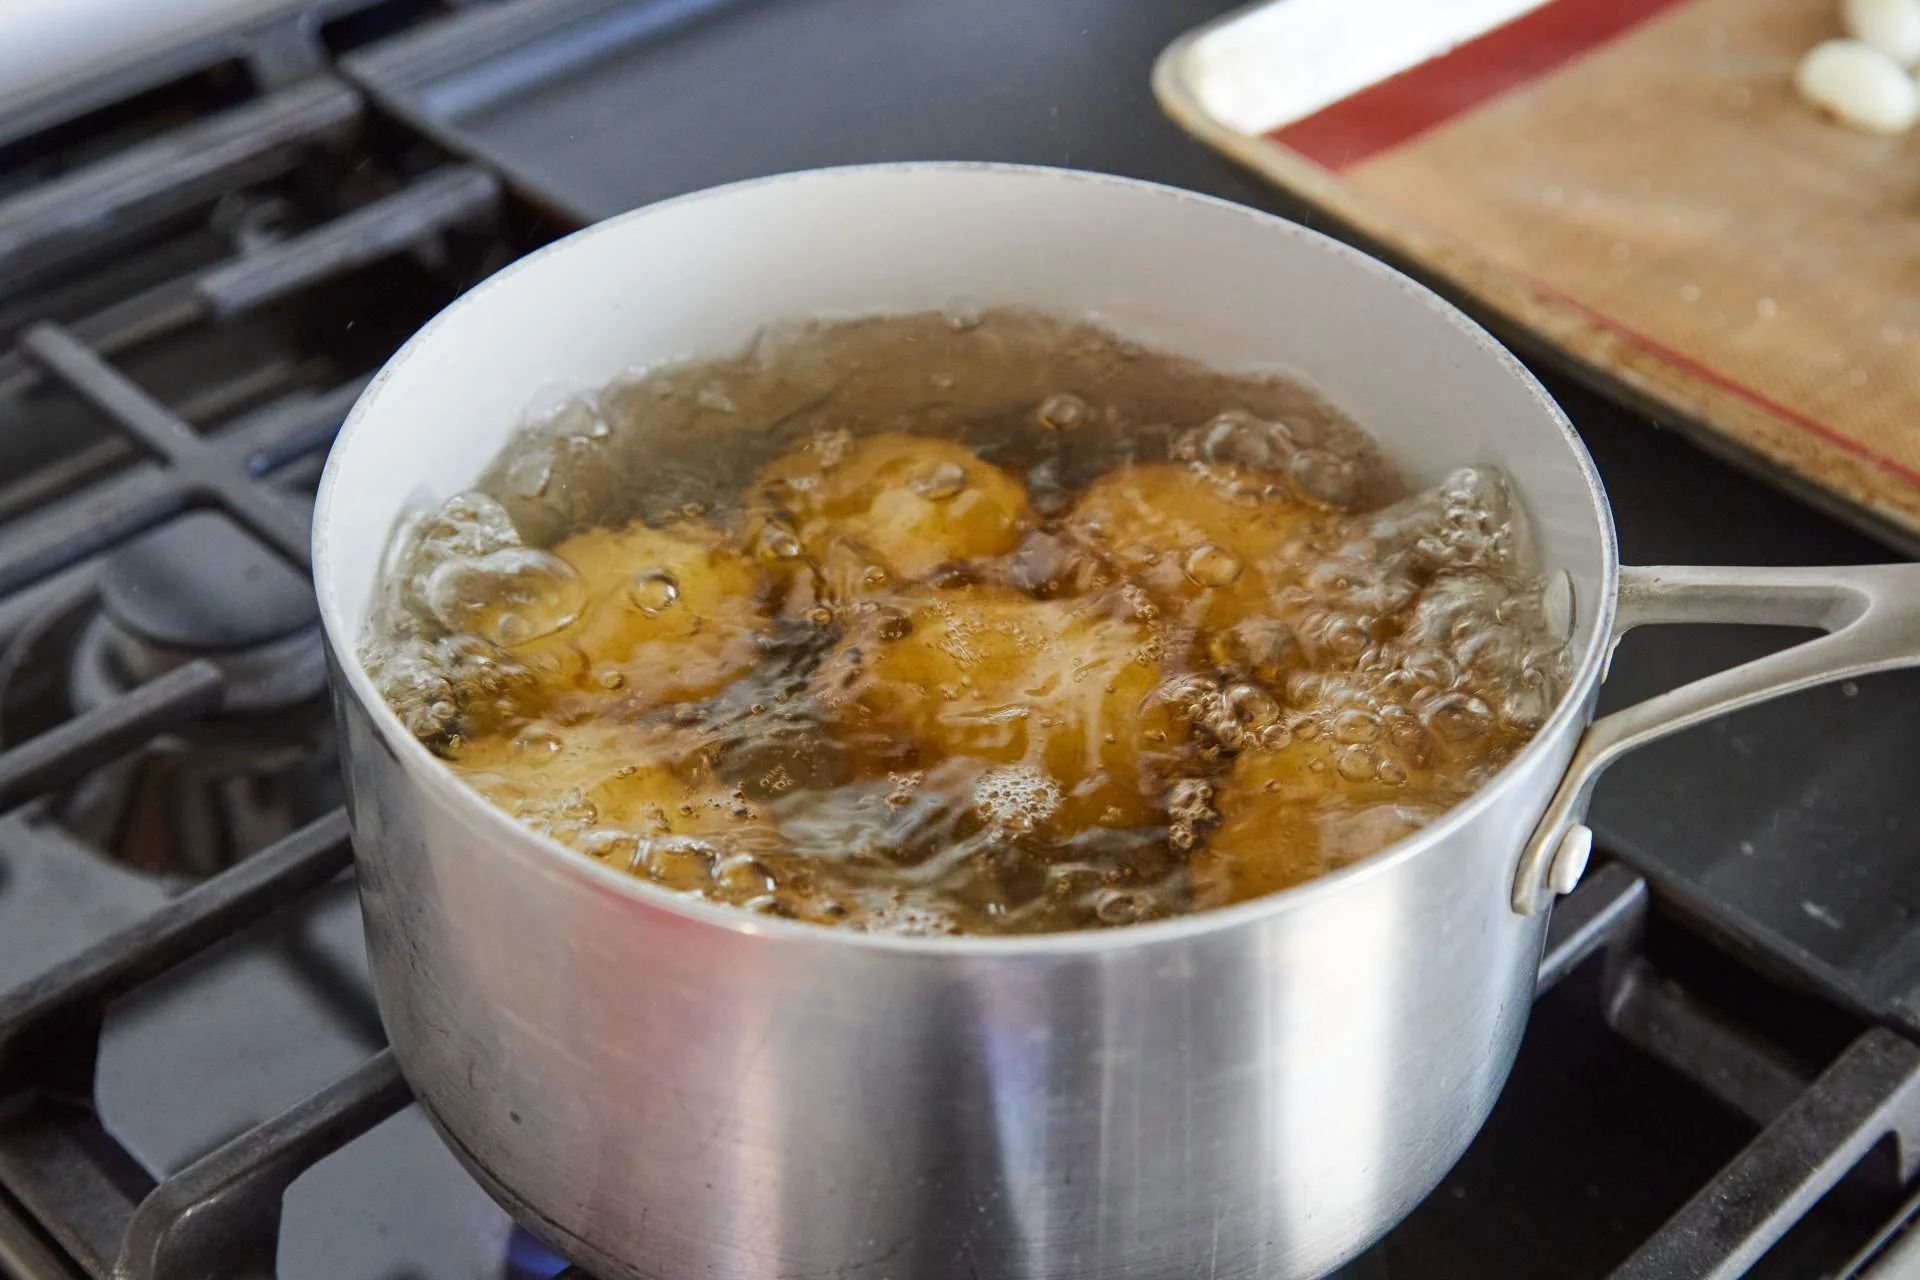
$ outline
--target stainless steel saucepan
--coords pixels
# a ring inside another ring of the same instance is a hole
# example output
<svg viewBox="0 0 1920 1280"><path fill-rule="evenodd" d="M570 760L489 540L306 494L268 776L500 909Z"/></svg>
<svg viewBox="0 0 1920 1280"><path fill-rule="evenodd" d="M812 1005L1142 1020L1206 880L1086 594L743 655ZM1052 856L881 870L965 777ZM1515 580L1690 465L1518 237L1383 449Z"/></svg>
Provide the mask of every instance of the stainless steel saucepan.
<svg viewBox="0 0 1920 1280"><path fill-rule="evenodd" d="M1161 187L1080 173L975 165L899 165L794 174L683 197L587 229L505 270L448 308L396 355L362 397L332 452L315 515L315 570L334 668L370 953L388 1034L420 1101L463 1162L529 1227L598 1276L876 1279L1312 1277L1365 1248L1432 1188L1479 1128L1507 1074L1527 1017L1550 897L1578 880L1589 840L1579 822L1595 776L1622 751L1710 716L1815 683L1920 662L1920 569L1621 569L1605 495L1586 452L1542 387L1482 330L1422 287L1336 242L1249 209ZM466 789L386 709L355 653L395 522L470 485L543 387L597 388L637 365L740 348L763 324L791 317L925 311L963 300L1094 316L1131 337L1230 369L1292 371L1351 413L1420 482L1467 462L1504 466L1522 497L1571 626L1574 679L1544 730L1486 789L1411 839L1324 879L1230 909L1109 932L1017 938L899 939L842 933L681 900L534 835ZM1674 621L1805 624L1833 633L1594 722L1590 715L1614 640L1629 626Z"/></svg>

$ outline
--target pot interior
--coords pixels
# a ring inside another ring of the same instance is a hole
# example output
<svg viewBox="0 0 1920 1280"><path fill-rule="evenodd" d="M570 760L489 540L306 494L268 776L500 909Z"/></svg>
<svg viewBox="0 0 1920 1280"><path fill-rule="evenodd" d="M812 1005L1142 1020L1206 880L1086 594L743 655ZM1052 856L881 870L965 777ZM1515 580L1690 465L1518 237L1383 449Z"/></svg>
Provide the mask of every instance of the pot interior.
<svg viewBox="0 0 1920 1280"><path fill-rule="evenodd" d="M1515 359L1455 309L1401 275L1320 235L1243 207L1151 184L1058 170L969 165L895 165L801 173L694 194L596 225L505 269L450 306L394 357L357 404L330 457L315 516L315 573L323 615L343 669L367 705L380 702L354 655L390 534L399 518L468 488L535 402L559 392L594 390L639 367L736 350L774 320L926 311L961 304L1030 307L1095 320L1132 339L1233 372L1283 372L1309 384L1365 428L1416 485L1466 463L1496 463L1508 471L1529 515L1536 553L1546 568L1570 575L1575 595L1574 671L1567 697L1585 697L1611 617L1615 552L1610 517L1591 462L1557 407ZM396 718L381 717L389 738L406 736Z"/></svg>

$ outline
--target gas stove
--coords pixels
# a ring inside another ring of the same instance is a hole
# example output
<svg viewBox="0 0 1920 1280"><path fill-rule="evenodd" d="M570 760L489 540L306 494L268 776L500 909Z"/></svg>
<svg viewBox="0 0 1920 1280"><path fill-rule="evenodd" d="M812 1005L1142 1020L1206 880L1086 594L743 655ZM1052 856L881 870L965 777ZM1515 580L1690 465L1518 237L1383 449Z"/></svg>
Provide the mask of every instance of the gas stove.
<svg viewBox="0 0 1920 1280"><path fill-rule="evenodd" d="M48 96L0 99L0 1273L29 1280L260 1277L492 1280L574 1273L497 1209L440 1145L386 1051L363 957L305 542L311 482L339 421L381 361L438 307L502 264L595 217L715 181L825 163L932 156L1065 163L1157 179L1271 207L1273 198L1179 137L1151 107L1146 71L1164 43L1222 7L1208 0L730 3L725 0L275 0ZM1349 1269L1353 1277L1895 1277L1919 1269L1920 1159L1920 796L1909 783L1920 745L1920 679L1895 676L1802 696L1678 738L1615 768L1593 820L1610 855L1556 911L1532 1026L1497 1112L1458 1169L1404 1224ZM1637 561L1859 562L1891 553L1612 406L1556 382L1608 480L1627 552ZM1629 639L1608 690L1619 703L1780 644L1769 632L1683 630Z"/></svg>

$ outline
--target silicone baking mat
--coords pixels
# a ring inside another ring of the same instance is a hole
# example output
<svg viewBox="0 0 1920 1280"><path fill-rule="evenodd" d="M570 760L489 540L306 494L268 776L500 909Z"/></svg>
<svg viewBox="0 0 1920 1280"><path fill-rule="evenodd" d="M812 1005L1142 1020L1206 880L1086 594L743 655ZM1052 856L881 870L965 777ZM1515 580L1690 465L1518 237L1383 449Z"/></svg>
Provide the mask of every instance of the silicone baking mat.
<svg viewBox="0 0 1920 1280"><path fill-rule="evenodd" d="M1154 77L1161 103L1184 127L1334 218L1522 343L1561 357L1595 382L1865 523L1908 548L1920 547L1920 138L1858 135L1816 116L1791 91L1793 64L1816 41L1838 34L1834 0L1288 0L1277 0L1185 36L1163 54Z"/></svg>

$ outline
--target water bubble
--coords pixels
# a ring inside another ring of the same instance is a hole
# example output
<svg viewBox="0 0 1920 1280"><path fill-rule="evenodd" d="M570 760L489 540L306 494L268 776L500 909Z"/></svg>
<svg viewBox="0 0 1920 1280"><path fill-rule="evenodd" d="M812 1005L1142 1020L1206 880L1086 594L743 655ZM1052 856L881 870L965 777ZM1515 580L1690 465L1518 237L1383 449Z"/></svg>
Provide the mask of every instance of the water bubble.
<svg viewBox="0 0 1920 1280"><path fill-rule="evenodd" d="M698 891L707 887L714 879L716 852L710 844L700 839L681 836L655 836L640 847L630 868L644 873L647 877L668 888L684 892Z"/></svg>
<svg viewBox="0 0 1920 1280"><path fill-rule="evenodd" d="M1085 401L1072 393L1055 393L1046 398L1038 408L1037 414L1040 425L1050 430L1060 431L1073 430L1086 425L1092 419L1092 411Z"/></svg>
<svg viewBox="0 0 1920 1280"><path fill-rule="evenodd" d="M875 904L869 910L868 927L872 932L903 937L920 937L950 935L960 932L959 926L950 913L937 903L914 901L903 898Z"/></svg>
<svg viewBox="0 0 1920 1280"><path fill-rule="evenodd" d="M1240 724L1258 728L1274 723L1279 718L1280 706L1265 690L1249 684L1236 684L1227 688L1222 695L1226 709Z"/></svg>
<svg viewBox="0 0 1920 1280"><path fill-rule="evenodd" d="M1295 454L1289 465L1289 475L1298 491L1316 503L1338 510L1349 508L1359 496L1362 480L1360 469L1353 460L1325 450L1305 449Z"/></svg>
<svg viewBox="0 0 1920 1280"><path fill-rule="evenodd" d="M1344 560L1336 560L1313 565L1307 572L1304 585L1315 598L1326 598L1330 596L1346 596L1352 594L1356 587L1356 566Z"/></svg>
<svg viewBox="0 0 1920 1280"><path fill-rule="evenodd" d="M864 568L861 577L862 583L869 588L876 588L884 586L889 580L889 575L883 567L878 565L869 565Z"/></svg>
<svg viewBox="0 0 1920 1280"><path fill-rule="evenodd" d="M1240 577L1242 566L1240 560L1225 548L1209 543L1195 548L1186 555L1183 565L1185 574L1190 581L1204 588L1215 588L1228 586Z"/></svg>
<svg viewBox="0 0 1920 1280"><path fill-rule="evenodd" d="M1365 744L1377 741L1383 733L1383 727L1379 718L1364 710L1351 709L1338 713L1333 720L1333 735L1336 741L1345 744Z"/></svg>
<svg viewBox="0 0 1920 1280"><path fill-rule="evenodd" d="M1192 708L1202 704L1216 693L1218 683L1204 676L1190 673L1170 678L1161 685L1157 695L1162 700L1177 706Z"/></svg>
<svg viewBox="0 0 1920 1280"><path fill-rule="evenodd" d="M1196 726L1206 733L1224 752L1237 752L1244 747L1247 736L1246 726L1224 713L1222 709L1198 721Z"/></svg>
<svg viewBox="0 0 1920 1280"><path fill-rule="evenodd" d="M720 859L713 868L713 880L735 901L755 894L770 892L779 887L777 877L760 859L749 854L733 854Z"/></svg>
<svg viewBox="0 0 1920 1280"><path fill-rule="evenodd" d="M1522 638L1516 631L1505 627L1489 626L1456 640L1455 657L1468 670L1486 681L1516 677L1522 666L1524 651Z"/></svg>
<svg viewBox="0 0 1920 1280"><path fill-rule="evenodd" d="M1493 715L1487 704L1479 697L1463 692L1451 692L1433 699L1423 710L1422 717L1427 726L1442 739L1452 742L1464 742L1485 734L1492 725Z"/></svg>
<svg viewBox="0 0 1920 1280"><path fill-rule="evenodd" d="M636 572L630 579L627 590L629 600L643 613L649 616L656 616L673 606L680 599L680 586L677 576L663 568L648 568Z"/></svg>
<svg viewBox="0 0 1920 1280"><path fill-rule="evenodd" d="M741 908L757 914L786 919L795 919L800 917L801 913L798 905L793 896L779 893L769 893L752 897L738 903Z"/></svg>
<svg viewBox="0 0 1920 1280"><path fill-rule="evenodd" d="M1388 671L1380 679L1380 691L1386 696L1400 700L1411 700L1425 690L1419 675L1403 667L1399 667Z"/></svg>
<svg viewBox="0 0 1920 1280"><path fill-rule="evenodd" d="M1029 468L1027 475L1029 500L1035 511L1045 517L1053 517L1063 513L1073 504L1074 494L1062 478L1059 458L1053 456Z"/></svg>
<svg viewBox="0 0 1920 1280"><path fill-rule="evenodd" d="M913 632L913 618L905 611L892 605L880 605L873 610L874 632L883 641L894 642L905 638Z"/></svg>
<svg viewBox="0 0 1920 1280"><path fill-rule="evenodd" d="M969 331L981 325L984 319L983 309L978 302L968 298L960 298L952 301L943 310L943 315L948 328L957 332Z"/></svg>
<svg viewBox="0 0 1920 1280"><path fill-rule="evenodd" d="M551 482L553 470L553 454L548 448L531 449L514 459L507 469L503 481L508 494L536 499L545 495Z"/></svg>
<svg viewBox="0 0 1920 1280"><path fill-rule="evenodd" d="M1198 844L1201 829L1217 820L1219 816L1213 805L1214 787L1203 779L1179 779L1168 789L1165 804L1171 827L1169 839L1175 848L1184 851Z"/></svg>
<svg viewBox="0 0 1920 1280"><path fill-rule="evenodd" d="M563 629L577 619L585 602L585 585L569 564L548 552L526 547L507 547L476 559L447 560L430 574L424 588L425 601L437 619L450 630L480 636L504 647L512 647Z"/></svg>
<svg viewBox="0 0 1920 1280"><path fill-rule="evenodd" d="M1403 707L1393 706L1383 711L1382 719L1386 726L1388 741L1415 764L1423 767L1431 761L1434 749L1432 738L1420 720Z"/></svg>
<svg viewBox="0 0 1920 1280"><path fill-rule="evenodd" d="M1377 770L1377 763L1372 748L1365 744L1353 744L1339 748L1335 754L1335 768L1344 779L1356 783L1374 780Z"/></svg>
<svg viewBox="0 0 1920 1280"><path fill-rule="evenodd" d="M816 606L808 611L806 616L808 621L818 626L827 626L832 624L835 616L833 610L826 606Z"/></svg>
<svg viewBox="0 0 1920 1280"><path fill-rule="evenodd" d="M1213 465L1238 465L1274 472L1283 468L1293 449L1291 434L1283 424L1265 420L1245 410L1233 409L1221 413L1202 426L1186 434L1173 448L1176 456Z"/></svg>
<svg viewBox="0 0 1920 1280"><path fill-rule="evenodd" d="M506 509L491 497L477 492L456 495L420 523L417 546L416 569L428 570L449 559L482 557L495 551L520 545L520 537Z"/></svg>
<svg viewBox="0 0 1920 1280"><path fill-rule="evenodd" d="M558 736L545 730L529 729L513 738L512 746L514 750L536 755L557 755L563 750L564 744Z"/></svg>
<svg viewBox="0 0 1920 1280"><path fill-rule="evenodd" d="M599 817L597 809L577 788L556 795L525 798L514 806L514 815L539 833L564 841L576 840L589 828L596 824Z"/></svg>
<svg viewBox="0 0 1920 1280"><path fill-rule="evenodd" d="M1282 721L1291 738L1298 741L1310 741L1322 735L1326 728L1325 723L1321 717L1310 712L1293 715Z"/></svg>
<svg viewBox="0 0 1920 1280"><path fill-rule="evenodd" d="M1459 675L1457 666L1444 654L1430 652L1417 654L1407 659L1404 667L1423 687L1439 690L1449 689L1457 682Z"/></svg>
<svg viewBox="0 0 1920 1280"><path fill-rule="evenodd" d="M624 675L620 670L611 669L599 673L595 682L604 690L613 691L621 688L627 683Z"/></svg>
<svg viewBox="0 0 1920 1280"><path fill-rule="evenodd" d="M1144 893L1122 889L1104 889L1097 893L1094 900L1094 914L1101 923L1116 926L1136 923L1148 919L1153 911L1152 899Z"/></svg>
<svg viewBox="0 0 1920 1280"><path fill-rule="evenodd" d="M1007 831L1020 832L1030 831L1053 815L1061 803L1063 793L1058 783L1048 775L1028 766L1010 766L990 769L975 782L973 790L974 809L990 825Z"/></svg>
<svg viewBox="0 0 1920 1280"><path fill-rule="evenodd" d="M1254 672L1268 673L1292 654L1297 645L1293 630L1277 619L1253 616L1235 623L1220 640L1220 650L1225 659Z"/></svg>
<svg viewBox="0 0 1920 1280"><path fill-rule="evenodd" d="M1061 537L1041 531L1036 531L1027 535L1008 561L1006 573L1009 585L1038 598L1047 598L1071 586L1087 561L1086 555Z"/></svg>
<svg viewBox="0 0 1920 1280"><path fill-rule="evenodd" d="M1407 771L1399 762L1389 756L1383 756L1379 759L1376 769L1376 775L1379 781L1391 786L1402 785L1407 779Z"/></svg>
<svg viewBox="0 0 1920 1280"><path fill-rule="evenodd" d="M969 478L966 469L958 463L949 461L938 464L930 472L914 481L912 487L922 496L933 501L944 501L958 495L967 487Z"/></svg>
<svg viewBox="0 0 1920 1280"><path fill-rule="evenodd" d="M1327 652L1339 658L1357 658L1367 651L1372 642L1368 629L1361 619L1335 613L1327 618L1320 634L1320 642Z"/></svg>
<svg viewBox="0 0 1920 1280"><path fill-rule="evenodd" d="M926 775L920 771L901 773L890 773L887 778L891 788L885 796L884 801L890 808L902 808L912 803L916 792L922 787Z"/></svg>
<svg viewBox="0 0 1920 1280"><path fill-rule="evenodd" d="M1518 728L1528 731L1536 729L1546 720L1551 707L1552 695L1545 678L1535 671L1525 669L1517 682L1510 684L1501 693L1501 714L1503 719Z"/></svg>
<svg viewBox="0 0 1920 1280"><path fill-rule="evenodd" d="M756 552L765 561L790 561L799 558L803 552L803 546L800 539L793 529L781 522L769 520L764 524L756 541Z"/></svg>
<svg viewBox="0 0 1920 1280"><path fill-rule="evenodd" d="M613 828L601 828L587 831L572 842L575 848L593 858L619 867L624 870L631 868L639 847L639 839L631 833Z"/></svg>

